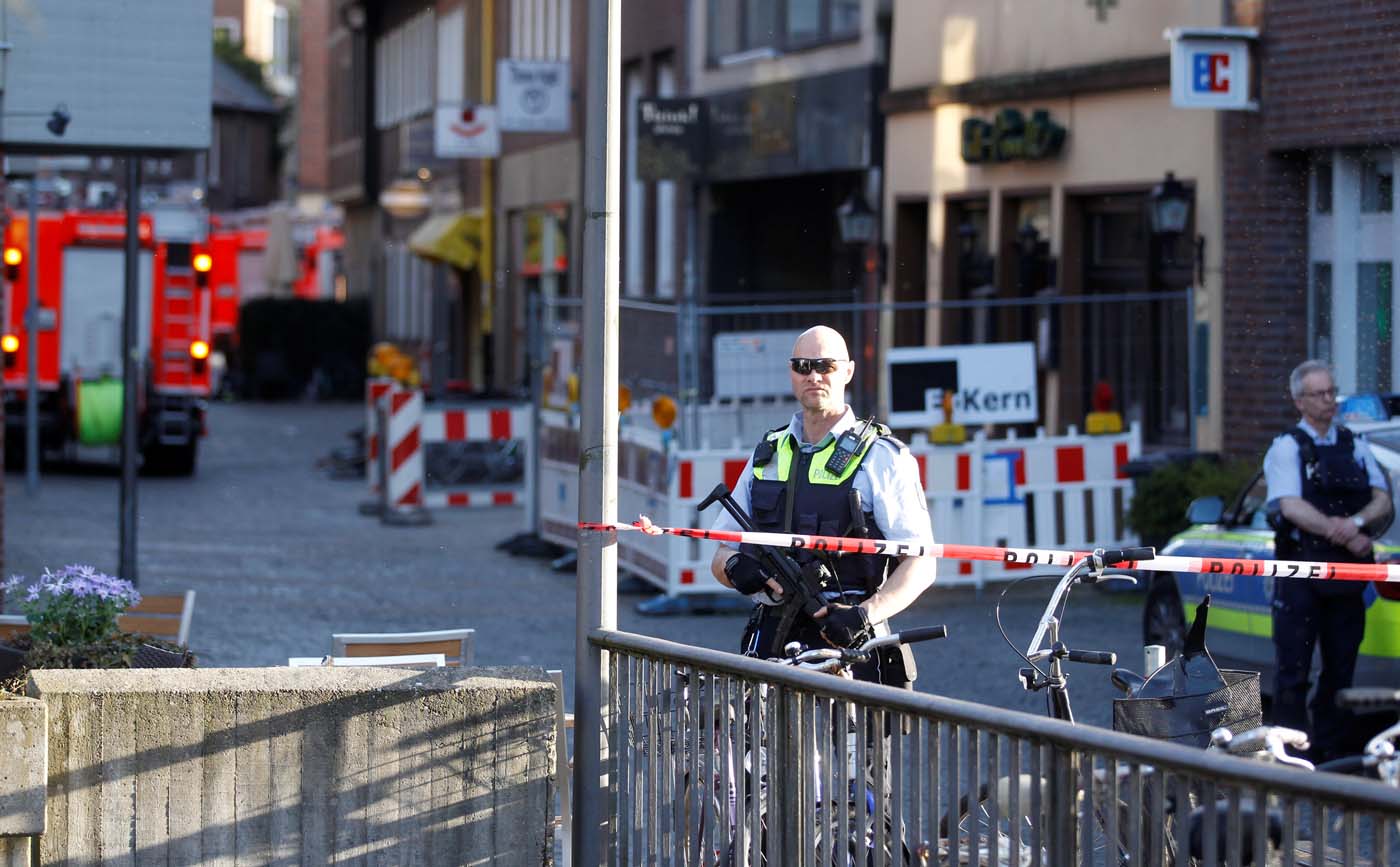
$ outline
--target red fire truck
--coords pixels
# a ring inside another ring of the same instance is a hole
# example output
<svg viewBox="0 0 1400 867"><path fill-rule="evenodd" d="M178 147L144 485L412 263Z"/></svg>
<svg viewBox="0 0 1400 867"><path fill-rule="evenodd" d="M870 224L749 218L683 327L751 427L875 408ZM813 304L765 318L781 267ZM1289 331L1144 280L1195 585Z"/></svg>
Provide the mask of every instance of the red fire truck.
<svg viewBox="0 0 1400 867"><path fill-rule="evenodd" d="M38 223L38 373L41 452L78 455L80 447L110 447L120 443L125 215L119 212L40 212ZM193 474L210 384L209 361L214 303L207 276L216 261L206 243L158 239L151 216L142 214L139 224L139 350L145 360L143 381L138 384L139 441L145 470L181 475ZM29 295L29 226L25 214L10 214L4 235L5 297L0 313L6 460L23 460L23 430L28 377L25 313Z"/></svg>

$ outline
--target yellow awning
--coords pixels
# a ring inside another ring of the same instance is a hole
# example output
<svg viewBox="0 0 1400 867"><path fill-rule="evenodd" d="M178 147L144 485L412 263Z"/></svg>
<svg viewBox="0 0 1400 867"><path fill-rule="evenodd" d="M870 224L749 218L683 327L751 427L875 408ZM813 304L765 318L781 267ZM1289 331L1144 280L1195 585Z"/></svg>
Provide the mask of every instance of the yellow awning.
<svg viewBox="0 0 1400 867"><path fill-rule="evenodd" d="M408 238L409 249L416 254L429 259L442 262L464 270L474 269L479 259L481 251L482 220L481 215L461 212L433 216L424 221Z"/></svg>

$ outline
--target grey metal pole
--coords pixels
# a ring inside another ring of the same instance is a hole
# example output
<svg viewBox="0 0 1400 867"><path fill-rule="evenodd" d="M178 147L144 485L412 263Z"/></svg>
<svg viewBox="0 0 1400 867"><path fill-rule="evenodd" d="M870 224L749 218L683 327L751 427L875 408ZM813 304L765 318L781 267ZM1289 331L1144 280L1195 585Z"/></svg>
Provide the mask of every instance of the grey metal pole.
<svg viewBox="0 0 1400 867"><path fill-rule="evenodd" d="M580 442L580 520L614 522L617 514L619 239L617 234L620 178L620 0L589 0L584 195L583 363ZM609 782L604 772L608 762L602 712L609 695L608 656L586 639L590 628L616 628L616 533L582 533L578 547L575 712L575 818L572 843L572 864L582 867L604 864L608 847L610 817L606 798Z"/></svg>
<svg viewBox="0 0 1400 867"><path fill-rule="evenodd" d="M529 377L531 432L527 445L526 490L526 531L537 537L539 533L539 492L536 487L539 476L539 449L541 420L541 409L544 393L542 378L544 365L541 336L543 331L543 304L538 290L527 293L526 342L526 372Z"/></svg>
<svg viewBox="0 0 1400 867"><path fill-rule="evenodd" d="M25 320L26 328L26 345L27 385L25 429L26 479L26 493L32 496L39 492L39 431L38 412L39 400L38 377L38 344L40 330L38 280L38 204L37 177L31 177L27 198L28 230L28 295Z"/></svg>
<svg viewBox="0 0 1400 867"><path fill-rule="evenodd" d="M1189 434L1189 445L1192 450L1198 449L1197 426L1196 380L1198 373L1197 368L1200 361L1197 356L1195 333L1195 306L1196 288L1194 284L1186 288L1186 310L1188 370L1187 399Z"/></svg>
<svg viewBox="0 0 1400 867"><path fill-rule="evenodd" d="M136 549L137 529L138 393L144 376L138 336L139 312L139 269L140 158L134 155L126 157L126 212L122 346L123 407L122 437L120 447L121 472L119 512L119 576L135 585L138 581Z"/></svg>

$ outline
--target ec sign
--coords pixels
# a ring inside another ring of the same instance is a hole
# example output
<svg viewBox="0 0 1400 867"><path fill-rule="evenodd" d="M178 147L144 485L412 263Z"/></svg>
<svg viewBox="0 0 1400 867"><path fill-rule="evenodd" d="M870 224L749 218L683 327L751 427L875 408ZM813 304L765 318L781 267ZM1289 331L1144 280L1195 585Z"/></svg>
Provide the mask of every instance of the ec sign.
<svg viewBox="0 0 1400 867"><path fill-rule="evenodd" d="M1183 108L1232 109L1255 109L1256 105L1250 98L1250 45L1255 31L1244 28L1219 28L1215 30L1189 30L1169 31L1167 35L1172 42L1172 105Z"/></svg>

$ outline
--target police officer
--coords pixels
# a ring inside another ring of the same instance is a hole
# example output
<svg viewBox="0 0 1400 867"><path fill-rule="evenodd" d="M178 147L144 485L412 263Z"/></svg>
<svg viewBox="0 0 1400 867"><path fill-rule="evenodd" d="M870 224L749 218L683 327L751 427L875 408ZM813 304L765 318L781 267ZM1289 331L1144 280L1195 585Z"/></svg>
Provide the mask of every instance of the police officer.
<svg viewBox="0 0 1400 867"><path fill-rule="evenodd" d="M917 465L909 450L882 425L856 418L844 398L855 369L842 336L830 327L815 326L797 339L790 361L792 390L801 407L787 426L768 432L746 465L733 495L760 531L842 536L853 535L933 543L931 526ZM808 569L820 560L836 579L824 596L825 606L810 618L799 612L784 621L782 590L749 547L721 544L712 561L712 572L721 583L748 595L758 603L742 642L743 653L761 658L781 656L784 643L797 640L809 646L856 646L871 635L888 634L888 619L913 603L936 579L936 560L928 557L894 557L802 551L787 552ZM916 673L908 648L894 648L853 672L857 678L901 686L911 685ZM740 529L729 514L722 511L713 529L733 531Z"/></svg>
<svg viewBox="0 0 1400 867"><path fill-rule="evenodd" d="M1385 524L1391 509L1385 478L1367 445L1335 421L1337 391L1329 364L1311 359L1295 367L1290 377L1290 392L1301 417L1297 426L1275 439L1264 459L1268 507L1276 529L1275 554L1276 559L1337 562L1373 562L1372 538L1367 530ZM1335 758L1345 733L1346 715L1334 705L1337 691L1350 686L1365 625L1364 582L1277 578L1273 603L1273 637L1276 656L1274 723L1311 732L1314 759ZM1312 726L1308 725L1307 695L1314 644L1321 646L1321 668L1311 708Z"/></svg>

